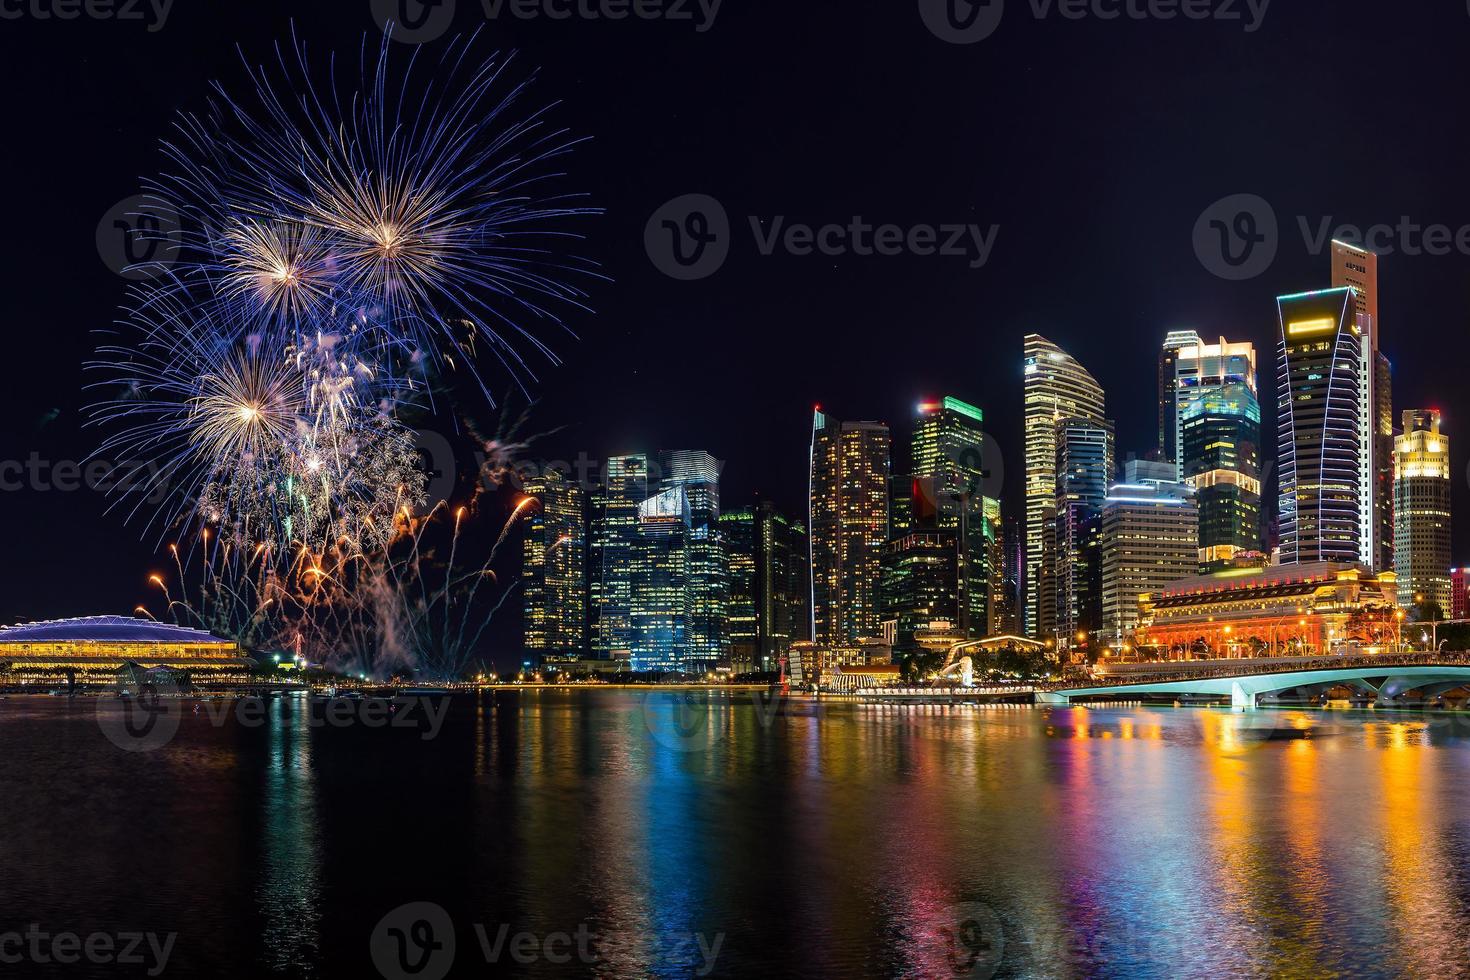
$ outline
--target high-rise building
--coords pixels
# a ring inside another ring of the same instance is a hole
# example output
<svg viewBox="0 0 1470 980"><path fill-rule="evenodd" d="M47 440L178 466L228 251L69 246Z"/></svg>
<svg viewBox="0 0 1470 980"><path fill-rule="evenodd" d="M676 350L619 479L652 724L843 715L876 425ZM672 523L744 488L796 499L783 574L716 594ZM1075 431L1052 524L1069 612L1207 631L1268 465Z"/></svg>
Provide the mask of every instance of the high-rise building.
<svg viewBox="0 0 1470 980"><path fill-rule="evenodd" d="M1050 563L1054 571L1055 628L1059 648L1073 646L1078 634L1090 634L1102 626L1101 519L1104 503L1114 479L1114 433L1112 424L1084 418L1065 418L1056 423L1055 550Z"/></svg>
<svg viewBox="0 0 1470 980"><path fill-rule="evenodd" d="M522 589L524 644L527 650L565 654L579 654L585 651L587 607L586 584L585 495L581 487L556 470L550 470L526 483L524 493L535 502L526 518L526 530L522 546Z"/></svg>
<svg viewBox="0 0 1470 980"><path fill-rule="evenodd" d="M592 618L596 625L592 638L593 651L606 656L629 656L634 648L634 635L632 619L632 572L635 548L640 534L639 507L649 496L649 459L645 453L611 457L607 462L605 479L597 493L598 505L593 514L590 542L592 573L595 583L589 590L592 600Z"/></svg>
<svg viewBox="0 0 1470 980"><path fill-rule="evenodd" d="M881 563L882 619L894 624L892 652L895 659L910 655L920 650L916 635L941 623L953 628L961 616L961 570L964 564L963 547L958 529L929 528L911 530L886 545Z"/></svg>
<svg viewBox="0 0 1470 980"><path fill-rule="evenodd" d="M1451 468L1448 438L1440 431L1441 417L1437 410L1408 410L1403 413L1403 433L1395 440L1394 522L1396 568L1399 606L1415 605L1419 596L1438 605L1442 615L1452 612L1454 596L1450 570L1451 554Z"/></svg>
<svg viewBox="0 0 1470 980"><path fill-rule="evenodd" d="M1024 342L1024 387L1025 417L1024 450L1026 469L1025 564L1021 572L1025 599L1023 624L1026 634L1035 638L1049 638L1054 625L1043 621L1042 596L1046 591L1043 580L1051 576L1044 564L1048 536L1053 535L1056 516L1057 423L1064 418L1081 418L1100 423L1105 420L1104 393L1091 374L1066 352L1040 335L1028 335Z"/></svg>
<svg viewBox="0 0 1470 980"><path fill-rule="evenodd" d="M687 567L687 614L686 655L696 669L708 669L726 657L724 596L726 591L724 549L719 530L720 502L719 488L720 464L710 453L696 451L673 451L660 454L661 473L660 487L664 490L682 488L688 503L689 521Z"/></svg>
<svg viewBox="0 0 1470 980"><path fill-rule="evenodd" d="M809 640L810 618L806 607L811 594L807 571L808 551L805 528L782 515L770 501L760 501L755 505L721 513L720 526L728 558L729 584L726 600L726 613L731 657L738 670L776 671L793 642Z"/></svg>
<svg viewBox="0 0 1470 980"><path fill-rule="evenodd" d="M1124 482L1112 487L1102 509L1102 628L1105 641L1118 646L1129 641L1139 621L1139 596L1161 592L1168 584L1197 574L1198 512L1190 488L1175 481L1174 468L1169 464L1160 472L1131 461L1125 469Z"/></svg>
<svg viewBox="0 0 1470 980"><path fill-rule="evenodd" d="M1374 481L1364 459L1372 455L1371 415L1363 408L1373 397L1371 362L1366 357L1365 321L1358 315L1356 293L1349 287L1278 297L1280 340L1278 351L1278 459L1280 470L1280 559L1283 564L1315 562L1354 562L1371 566Z"/></svg>
<svg viewBox="0 0 1470 980"><path fill-rule="evenodd" d="M641 502L638 508L638 530L630 570L630 616L633 638L631 656L633 669L640 671L696 671L708 669L703 663L696 664L690 653L690 563L691 517L688 497L683 487L673 486Z"/></svg>
<svg viewBox="0 0 1470 980"><path fill-rule="evenodd" d="M888 539L889 487L891 438L887 425L874 422L840 422L817 410L814 414L810 459L809 545L811 554L812 640L822 644L846 644L877 635L880 622L879 595L880 558Z"/></svg>
<svg viewBox="0 0 1470 980"><path fill-rule="evenodd" d="M1392 364L1383 351L1378 298L1378 255L1356 246L1336 240L1332 241L1332 287L1354 289L1356 310L1360 317L1364 317L1363 328L1369 339L1364 356L1370 365L1372 392L1364 406L1373 432L1372 457L1363 463L1373 483L1373 498L1370 505L1369 540L1365 542L1365 563L1376 569L1385 571L1394 567L1393 488L1394 414L1392 400Z"/></svg>
<svg viewBox="0 0 1470 980"><path fill-rule="evenodd" d="M1194 330L1177 330L1168 332L1163 343L1160 354L1158 380L1158 455L1161 460L1179 462L1180 452L1178 440L1179 430L1177 415L1177 365L1182 349L1201 346L1202 342L1200 335Z"/></svg>
<svg viewBox="0 0 1470 980"><path fill-rule="evenodd" d="M1180 447L1179 478L1194 489L1198 515L1198 563L1201 574L1233 565L1237 554L1261 550L1261 471L1260 453L1261 415L1258 397L1256 351L1250 343L1229 343L1222 338L1218 344L1198 346L1181 350L1177 367L1179 443Z"/></svg>
<svg viewBox="0 0 1470 980"><path fill-rule="evenodd" d="M928 504L934 511L936 528L956 531L960 538L961 564L959 571L960 608L956 625L966 639L986 636L989 628L990 561L995 532L988 515L988 502L983 492L987 474L983 459L984 431L982 410L956 398L946 397L940 400L920 404L911 446L913 485L932 497Z"/></svg>

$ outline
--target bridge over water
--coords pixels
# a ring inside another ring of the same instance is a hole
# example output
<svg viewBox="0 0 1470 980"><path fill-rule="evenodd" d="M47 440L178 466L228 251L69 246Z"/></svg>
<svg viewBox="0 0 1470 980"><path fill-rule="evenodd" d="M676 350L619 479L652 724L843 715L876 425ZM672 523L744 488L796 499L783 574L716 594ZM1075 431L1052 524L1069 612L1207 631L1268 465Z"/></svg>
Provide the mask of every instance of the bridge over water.
<svg viewBox="0 0 1470 980"><path fill-rule="evenodd" d="M1194 697L1229 698L1234 708L1255 709L1263 697L1292 694L1304 698L1318 697L1335 688L1346 687L1384 706L1400 703L1405 695L1416 694L1427 699L1457 688L1470 686L1470 654L1396 654L1354 657L1329 657L1216 664L1208 661L1174 664L1142 665L1089 686L1050 686L1034 690L1037 703L1068 704L1081 699L1133 700L1149 697Z"/></svg>

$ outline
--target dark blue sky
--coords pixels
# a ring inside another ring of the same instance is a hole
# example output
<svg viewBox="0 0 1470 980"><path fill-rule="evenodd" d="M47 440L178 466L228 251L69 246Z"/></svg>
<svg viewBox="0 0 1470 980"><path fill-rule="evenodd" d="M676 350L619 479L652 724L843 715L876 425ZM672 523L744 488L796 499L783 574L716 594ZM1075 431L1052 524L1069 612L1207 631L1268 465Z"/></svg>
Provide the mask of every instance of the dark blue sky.
<svg viewBox="0 0 1470 980"><path fill-rule="evenodd" d="M1240 22L1036 17L1032 4L1011 0L996 34L974 46L947 44L927 29L914 0L724 3L707 31L687 21L485 20L479 2L458 0L456 27L484 26L486 46L520 49L523 67L539 66L538 97L563 102L555 118L592 141L565 162L573 184L606 209L583 247L616 281L593 291L597 313L570 319L581 338L556 341L566 364L543 370L531 430L561 429L532 454L560 459L662 447L707 449L725 460L725 501L737 504L759 489L793 512L803 508L809 415L815 401L839 417L886 419L903 440L920 396L951 393L982 406L1005 453L1010 507L1019 504L1021 336L1039 331L1079 356L1106 386L1123 453L1153 444L1156 347L1167 329L1188 326L1260 345L1268 415L1274 408L1274 295L1328 284L1328 255L1309 255L1297 222L1470 224L1464 103L1470 19L1464 4L1272 3L1254 33ZM240 83L236 44L260 59L291 24L313 49L355 49L375 26L370 2L226 4L177 0L160 30L117 20L0 19L0 67L9 97L3 184L11 189L0 301L11 379L4 389L3 460L79 460L96 441L80 424L83 360L122 298L124 283L100 261L93 233L101 216L162 164L157 148L178 109L199 109L209 80ZM142 598L152 549L94 493L0 492L7 529L3 620L126 609ZM1396 405L1442 407L1463 474L1470 404L1462 392L1470 255L1384 257L1381 291L1383 345L1396 364ZM999 225L988 263L978 269L959 256L760 255L749 219L790 222ZM711 278L681 283L662 274L643 251L644 223L666 201L693 192L721 201L734 227L730 259ZM1261 195L1280 219L1279 256L1259 278L1231 283L1207 272L1192 247L1195 221L1211 203L1238 192ZM1470 521L1455 536L1470 559Z"/></svg>

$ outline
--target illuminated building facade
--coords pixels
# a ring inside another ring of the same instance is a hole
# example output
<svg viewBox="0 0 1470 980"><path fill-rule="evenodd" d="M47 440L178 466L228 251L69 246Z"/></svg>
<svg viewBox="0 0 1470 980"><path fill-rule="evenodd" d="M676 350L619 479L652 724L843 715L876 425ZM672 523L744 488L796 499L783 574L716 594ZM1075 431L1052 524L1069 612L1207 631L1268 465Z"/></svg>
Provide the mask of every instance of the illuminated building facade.
<svg viewBox="0 0 1470 980"><path fill-rule="evenodd" d="M188 671L196 683L225 678L243 680L242 675L251 665L237 642L219 638L207 632L143 619L117 616L99 616L22 624L0 629L0 665L5 665L14 679L24 679L31 675L70 672L87 680L110 679L127 663Z"/></svg>
<svg viewBox="0 0 1470 980"><path fill-rule="evenodd" d="M737 670L776 671L793 643L809 639L810 619L807 608L811 588L807 571L808 551L805 528L782 515L770 501L760 501L756 505L722 513L719 524L726 549L729 582L726 598L727 631L732 660Z"/></svg>
<svg viewBox="0 0 1470 980"><path fill-rule="evenodd" d="M582 487L554 469L526 483L524 493L535 501L525 519L526 528L522 546L522 584L524 644L526 649L546 653L571 653L584 651L586 640L586 498Z"/></svg>
<svg viewBox="0 0 1470 980"><path fill-rule="evenodd" d="M1452 619L1459 620L1465 619L1467 614L1467 586L1470 586L1470 569L1462 568L1453 568L1450 572L1452 599L1450 608L1446 610Z"/></svg>
<svg viewBox="0 0 1470 980"><path fill-rule="evenodd" d="M1191 347L1180 351L1176 373L1180 454L1178 477L1194 489L1199 521L1198 562L1201 573L1229 567L1240 553L1257 552L1261 549L1261 465L1260 454L1261 415L1258 397L1256 351L1251 343L1229 343L1222 337L1218 344Z"/></svg>
<svg viewBox="0 0 1470 980"><path fill-rule="evenodd" d="M1049 637L1056 624L1045 621L1042 597L1050 591L1045 580L1054 578L1045 565L1048 538L1055 535L1057 488L1057 425L1064 418L1079 418L1101 424L1105 419L1104 392L1089 372L1062 349L1040 335L1028 335L1024 341L1024 450L1026 473L1025 496L1025 562L1021 572L1024 593L1023 624L1026 634L1034 638Z"/></svg>
<svg viewBox="0 0 1470 980"><path fill-rule="evenodd" d="M877 422L841 422L817 410L814 415L810 456L809 508L812 637L819 644L844 644L877 634L880 623L879 592L880 560L889 536L890 470L891 436L887 426Z"/></svg>
<svg viewBox="0 0 1470 980"><path fill-rule="evenodd" d="M914 530L892 541L886 546L881 563L883 620L893 624L893 655L897 658L919 652L917 636L937 622L952 624L960 622L962 585L963 546L958 529ZM967 638L961 633L956 633L954 640Z"/></svg>
<svg viewBox="0 0 1470 980"><path fill-rule="evenodd" d="M1397 586L1393 572L1375 576L1355 564L1317 562L1275 566L1264 569L1239 569L1181 580L1140 602L1140 625L1135 635L1136 643L1165 658L1186 659L1201 656L1235 657L1324 654L1349 641L1363 648L1389 647L1396 636Z"/></svg>
<svg viewBox="0 0 1470 980"><path fill-rule="evenodd" d="M1356 310L1369 341L1364 350L1371 390L1365 404L1368 430L1372 433L1372 458L1365 460L1366 479L1372 483L1372 499L1369 505L1367 540L1364 561L1371 567L1385 571L1394 567L1395 536L1393 526L1393 490L1394 414L1392 400L1392 364L1382 351L1378 293L1378 255L1342 241L1332 241L1332 284L1334 288L1346 287L1354 290Z"/></svg>
<svg viewBox="0 0 1470 980"><path fill-rule="evenodd" d="M1045 618L1054 620L1059 649L1086 641L1077 635L1093 633L1102 627L1101 521L1104 504L1116 471L1113 424L1084 418L1064 418L1056 424L1055 535L1050 565L1054 571L1052 596L1043 598L1054 603L1055 612Z"/></svg>
<svg viewBox="0 0 1470 980"><path fill-rule="evenodd" d="M698 671L710 669L704 663L695 663L690 648L690 548L692 529L689 500L683 488L675 486L641 502L638 509L638 531L631 558L630 579L632 640L631 659L634 671Z"/></svg>
<svg viewBox="0 0 1470 980"><path fill-rule="evenodd" d="M632 615L632 571L635 548L639 540L639 505L649 497L649 458L645 453L611 457L607 462L605 481L597 493L598 504L593 516L590 539L590 555L595 583L590 589L592 617L595 623L592 639L593 651L614 656L629 656L634 646Z"/></svg>
<svg viewBox="0 0 1470 980"><path fill-rule="evenodd" d="M1406 410L1402 417L1403 432L1395 441L1394 520L1395 542L1395 571L1398 578L1398 603L1406 608L1415 604L1418 597L1438 605L1442 615L1452 612L1454 595L1450 576L1451 546L1451 469L1449 439L1440 431L1441 414L1434 410Z"/></svg>
<svg viewBox="0 0 1470 980"><path fill-rule="evenodd" d="M1190 489L1174 481L1174 466L1162 463L1166 474L1150 473L1146 465L1129 462L1123 483L1114 485L1102 507L1102 630L1105 641L1120 645L1131 638L1138 622L1140 596L1159 592L1173 582L1196 575L1199 514Z"/></svg>
<svg viewBox="0 0 1470 980"><path fill-rule="evenodd" d="M1181 351L1187 348L1197 348L1204 342L1195 330L1180 330L1167 333L1160 353L1158 383L1158 435L1159 459L1178 463L1181 458L1177 404L1177 372Z"/></svg>
<svg viewBox="0 0 1470 980"><path fill-rule="evenodd" d="M1373 388L1365 357L1366 339L1351 287L1279 297L1277 301L1281 334L1278 352L1279 397L1278 432L1280 546L1282 563L1353 562L1370 567L1374 483L1371 464L1364 461L1374 451L1365 404L1371 403Z"/></svg>
<svg viewBox="0 0 1470 980"><path fill-rule="evenodd" d="M726 558L719 528L720 506L719 482L720 464L710 453L699 451L674 451L661 454L661 489L682 489L688 506L686 656L692 670L709 669L728 656L725 627Z"/></svg>
<svg viewBox="0 0 1470 980"><path fill-rule="evenodd" d="M960 540L961 566L959 570L960 607L957 620L966 639L987 636L990 618L989 603L991 592L991 550L996 537L991 517L999 514L999 502L990 500L983 495L987 473L983 458L983 413L976 407L951 396L920 404L911 446L914 487L928 498L925 502L933 514L936 528L956 531Z"/></svg>

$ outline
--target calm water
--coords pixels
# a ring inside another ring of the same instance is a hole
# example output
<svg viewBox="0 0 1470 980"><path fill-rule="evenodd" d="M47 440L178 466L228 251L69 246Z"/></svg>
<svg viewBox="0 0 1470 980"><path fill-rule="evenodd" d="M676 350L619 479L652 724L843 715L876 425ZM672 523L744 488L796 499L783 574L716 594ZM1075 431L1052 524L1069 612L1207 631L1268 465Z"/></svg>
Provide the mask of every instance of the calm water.
<svg viewBox="0 0 1470 980"><path fill-rule="evenodd" d="M456 699L436 731L427 715L397 726L308 724L302 701L279 705L259 721L184 711L176 733L153 752L125 752L104 735L96 703L14 697L0 703L0 931L173 937L163 974L314 977L542 975L671 976L939 976L1466 975L1470 925L1470 730L1460 722L1379 714L1138 709L933 708L791 703L774 713L747 695L715 697L588 691ZM140 965L4 965L16 975L146 975L160 960L149 951Z"/></svg>

